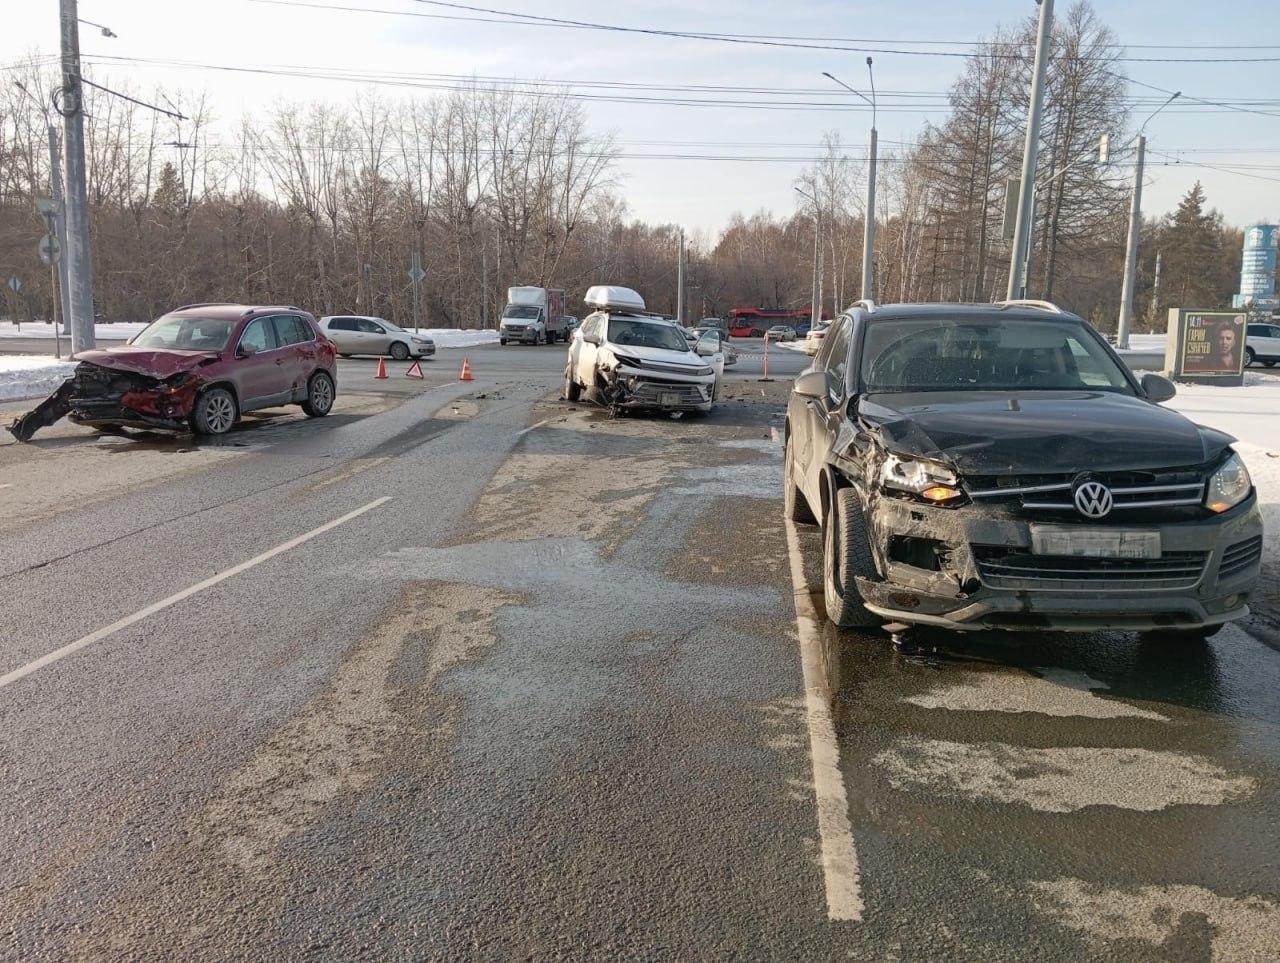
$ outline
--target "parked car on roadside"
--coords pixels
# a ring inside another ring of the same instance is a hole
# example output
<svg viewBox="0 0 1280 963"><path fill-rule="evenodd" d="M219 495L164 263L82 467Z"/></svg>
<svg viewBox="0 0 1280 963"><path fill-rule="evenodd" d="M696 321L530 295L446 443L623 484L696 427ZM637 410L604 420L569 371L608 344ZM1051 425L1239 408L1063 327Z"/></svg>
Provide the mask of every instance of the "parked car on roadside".
<svg viewBox="0 0 1280 963"><path fill-rule="evenodd" d="M806 335L804 347L805 352L810 355L815 355L818 351L826 334L827 329L830 325L830 321L820 321L815 327L811 327Z"/></svg>
<svg viewBox="0 0 1280 963"><path fill-rule="evenodd" d="M718 329L706 329L700 333L694 348L699 355L705 357L713 357L717 354L722 354L725 367L736 365L739 360L739 353L729 342L727 337Z"/></svg>
<svg viewBox="0 0 1280 963"><path fill-rule="evenodd" d="M695 330L700 332L709 329L719 330L726 339L729 335L729 325L726 319L712 317L708 317L700 320L695 326Z"/></svg>
<svg viewBox="0 0 1280 963"><path fill-rule="evenodd" d="M426 358L435 355L436 347L434 341L427 336L405 330L390 322L378 317L351 315L321 317L319 326L333 342L342 358L357 355L389 356L401 361L411 358Z"/></svg>
<svg viewBox="0 0 1280 963"><path fill-rule="evenodd" d="M222 435L231 429L245 412L298 403L312 418L329 414L336 396L336 349L310 314L295 307L224 304L187 305L158 318L124 345L78 352L75 373L52 396L9 428L18 440L27 441L35 431L67 415L73 422L91 426L186 430L205 435Z"/></svg>
<svg viewBox="0 0 1280 963"><path fill-rule="evenodd" d="M1280 360L1280 324L1254 322L1247 325L1245 355L1245 365L1250 366L1259 361L1266 367L1274 367Z"/></svg>
<svg viewBox="0 0 1280 963"><path fill-rule="evenodd" d="M566 342L572 338L573 333L579 326L579 319L573 316L564 315L563 318L565 337Z"/></svg>
<svg viewBox="0 0 1280 963"><path fill-rule="evenodd" d="M766 333L767 340L777 342L786 341L790 342L796 340L796 332L791 326L779 324L770 327Z"/></svg>
<svg viewBox="0 0 1280 963"><path fill-rule="evenodd" d="M784 510L793 521L817 521L823 527L823 583L828 617L838 625L923 624L955 629L1085 630L1118 628L1159 632L1167 638L1201 639L1248 612L1248 602L1258 580L1263 548L1262 520L1248 471L1225 433L1201 426L1160 405L1176 390L1169 380L1151 373L1138 379L1089 323L1046 302L1010 302L993 305L929 304L878 306L862 301L834 322L811 369L796 379L785 421Z"/></svg>
<svg viewBox="0 0 1280 963"><path fill-rule="evenodd" d="M724 365L723 353L703 357L691 347L679 325L646 314L644 300L629 288L602 285L588 289L586 303L596 310L583 321L578 335L570 343L565 374L565 399L577 402L587 391L613 410L644 409L663 411L706 412L713 407Z"/></svg>

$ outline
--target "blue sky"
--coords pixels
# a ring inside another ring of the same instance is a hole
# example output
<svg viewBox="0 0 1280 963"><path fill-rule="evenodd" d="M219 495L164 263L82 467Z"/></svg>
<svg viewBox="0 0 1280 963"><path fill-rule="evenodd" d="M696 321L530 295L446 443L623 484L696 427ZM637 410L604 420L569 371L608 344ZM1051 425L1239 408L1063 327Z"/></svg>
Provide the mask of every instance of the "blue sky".
<svg viewBox="0 0 1280 963"><path fill-rule="evenodd" d="M269 5L245 0L191 3L155 0L81 0L80 16L109 25L119 36L110 40L83 26L82 47L86 53L244 65L279 64L571 80L830 89L809 99L838 100L845 96L820 75L826 70L865 90L864 54L747 46L671 38ZM586 105L594 132L613 131L623 146L623 191L633 215L715 233L735 210L789 212L796 206L792 184L804 161L736 162L642 159L641 154L731 154L788 158L812 157L824 131L839 130L854 154L866 141L867 113L829 110L759 110L597 102ZM1240 112L1192 113L1169 109L1147 128L1151 152L1173 153L1183 164L1151 167L1143 205L1150 214L1169 209L1197 178L1205 184L1211 202L1236 224L1280 218L1280 64L1180 64L1158 62L1126 64L1130 77L1208 99L1250 97L1275 99L1269 118ZM576 0L476 0L479 5L550 16L684 30L875 39L887 47L902 41L976 39L1036 13L1033 0L874 2L715 0L693 4L644 0L612 5ZM1098 3L1094 8L1122 42L1149 44L1278 44L1272 50L1130 51L1133 56L1280 57L1275 0L1214 4L1184 0ZM115 65L109 76L136 86L209 90L219 124L230 134L244 111L262 111L279 101L344 100L356 95L355 85L339 81L266 78L170 67ZM960 68L957 58L875 53L876 82L879 90L944 92ZM57 47L55 0L40 0L6 11L6 30L0 37L0 64ZM879 119L880 142L908 141L944 113L916 108L890 112L886 96ZM410 0L315 0L343 6L420 13L450 13ZM1192 163L1252 164L1253 177L1188 166Z"/></svg>

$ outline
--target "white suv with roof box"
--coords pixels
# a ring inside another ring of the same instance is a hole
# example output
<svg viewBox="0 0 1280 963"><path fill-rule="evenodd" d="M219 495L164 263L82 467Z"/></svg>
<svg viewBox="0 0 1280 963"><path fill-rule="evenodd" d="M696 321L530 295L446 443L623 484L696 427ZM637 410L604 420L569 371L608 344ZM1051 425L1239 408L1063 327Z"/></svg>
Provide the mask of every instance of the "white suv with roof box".
<svg viewBox="0 0 1280 963"><path fill-rule="evenodd" d="M615 410L630 409L705 412L712 408L724 370L724 355L709 342L701 351L690 347L681 328L674 323L646 314L644 300L633 290L613 286L596 286L589 289L585 303L596 310L583 321L570 344L565 375L565 399L577 402L585 391L594 391L600 401Z"/></svg>

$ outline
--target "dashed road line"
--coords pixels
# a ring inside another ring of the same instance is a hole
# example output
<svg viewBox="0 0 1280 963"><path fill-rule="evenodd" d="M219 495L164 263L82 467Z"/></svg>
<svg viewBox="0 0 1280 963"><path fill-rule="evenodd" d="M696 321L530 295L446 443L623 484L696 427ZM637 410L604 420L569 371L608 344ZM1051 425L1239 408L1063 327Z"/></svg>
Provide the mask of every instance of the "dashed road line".
<svg viewBox="0 0 1280 963"><path fill-rule="evenodd" d="M852 832L844 783L839 768L839 755L822 660L819 621L804 574L799 539L794 523L787 518L785 525L805 690L805 698L828 915L831 920L860 921L865 907L861 894L858 858Z"/></svg>
<svg viewBox="0 0 1280 963"><path fill-rule="evenodd" d="M517 432L517 437L522 437L528 433L536 429L544 426L552 421L553 419L549 417L525 428Z"/></svg>
<svg viewBox="0 0 1280 963"><path fill-rule="evenodd" d="M76 640L0 677L0 688L10 685L54 663L207 589L267 561L390 501L391 496L383 496L359 508L243 562L216 574Z"/></svg>

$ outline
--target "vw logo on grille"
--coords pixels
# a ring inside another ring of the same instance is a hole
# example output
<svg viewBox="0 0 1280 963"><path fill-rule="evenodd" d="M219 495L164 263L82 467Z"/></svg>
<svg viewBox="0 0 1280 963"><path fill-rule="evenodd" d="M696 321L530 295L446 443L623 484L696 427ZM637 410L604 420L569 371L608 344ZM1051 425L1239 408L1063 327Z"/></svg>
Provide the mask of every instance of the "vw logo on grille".
<svg viewBox="0 0 1280 963"><path fill-rule="evenodd" d="M1083 515L1090 518L1103 518L1112 510L1114 503L1112 492L1108 487L1097 481L1087 481L1078 485L1074 490L1073 499L1076 508Z"/></svg>

